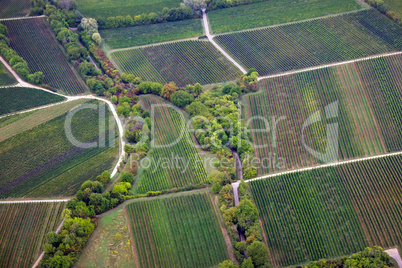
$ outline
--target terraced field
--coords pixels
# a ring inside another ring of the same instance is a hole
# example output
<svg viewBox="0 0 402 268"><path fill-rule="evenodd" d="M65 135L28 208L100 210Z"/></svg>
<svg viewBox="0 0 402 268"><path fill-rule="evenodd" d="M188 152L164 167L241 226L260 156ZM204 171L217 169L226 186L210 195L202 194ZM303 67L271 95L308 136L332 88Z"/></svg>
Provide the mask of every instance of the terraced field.
<svg viewBox="0 0 402 268"><path fill-rule="evenodd" d="M40 90L30 88L12 87L10 88L0 88L0 115L10 113L27 109L48 104L62 101L66 100L66 98Z"/></svg>
<svg viewBox="0 0 402 268"><path fill-rule="evenodd" d="M45 234L51 231L56 231L61 222L61 213L65 207L65 203L22 203L18 204L0 204L0 263L0 267L31 267L42 252L45 242Z"/></svg>
<svg viewBox="0 0 402 268"><path fill-rule="evenodd" d="M275 27L217 36L215 40L241 64L247 69L256 68L260 75L274 74L296 69L300 69L330 63L342 61L389 52L402 50L402 27L398 26L376 10L365 10L355 13L308 21Z"/></svg>
<svg viewBox="0 0 402 268"><path fill-rule="evenodd" d="M327 138L327 124L337 123L339 128L338 133L339 141L334 148L339 148L336 155L340 159L350 159L402 150L402 130L400 122L402 121L402 82L400 75L402 68L402 55L395 55L317 70L263 80L260 83L262 92L245 96L244 101L246 105L244 111L246 118L252 118L250 125L252 129L264 129L268 132L261 132L255 131L252 135L255 151L255 156L260 159L284 158L286 164L284 168L274 161L266 162L258 166L258 174L264 174L279 171L283 169L297 169L321 163L326 160L319 160L308 151L308 147L319 153L324 154L331 143ZM333 119L325 119L325 106L337 102L337 108L336 113ZM303 129L307 119L317 111L321 114L321 120ZM274 130L272 119L273 115L277 123ZM268 126L261 118L267 118Z"/></svg>
<svg viewBox="0 0 402 268"><path fill-rule="evenodd" d="M133 246L139 261L140 267L210 267L218 265L219 263L228 258L227 253L226 246L217 216L218 211L214 206L208 193L148 200L130 203L125 208L127 212L131 227L132 235L134 241Z"/></svg>
<svg viewBox="0 0 402 268"><path fill-rule="evenodd" d="M157 98L151 96L143 99L143 106L147 109L151 111L153 105L161 105L154 108L155 127L154 134L154 146L150 146L151 152L147 162L144 161L144 167L140 174L140 180L136 190L138 193L182 187L189 185L193 185L205 182L207 174L200 156L196 148L192 146L194 142L183 122L184 118L182 114L169 107L164 106L164 103Z"/></svg>
<svg viewBox="0 0 402 268"><path fill-rule="evenodd" d="M119 71L136 75L146 81L154 81L163 83L167 83L173 80L179 87L184 87L189 84L201 83L202 84L208 84L226 81L234 80L242 73L218 51L211 43L204 41L183 41L173 43L119 51L110 54L115 63Z"/></svg>
<svg viewBox="0 0 402 268"><path fill-rule="evenodd" d="M117 130L109 134L109 116L108 107L103 106L107 118L103 128L99 117L102 118L102 104L98 107L98 101L91 101L86 105L94 105L84 109L71 111L77 111L71 119L71 124L66 125L67 113L70 109L83 102L79 101L74 104L70 102L37 111L24 117L17 116L17 120L13 122L12 117L7 119L0 131L0 162L8 164L0 166L0 198L17 197L43 197L70 196L75 193L84 180L93 179L105 170L111 170L118 154ZM82 143L97 142L97 146L93 148L84 148L72 143L67 137L66 130L71 130L72 137ZM105 134L99 136L100 129L105 129Z"/></svg>
<svg viewBox="0 0 402 268"><path fill-rule="evenodd" d="M3 24L7 26L9 33L8 37L11 43L11 47L22 57L26 60L31 71L32 72L42 71L45 76L44 83L55 89L61 90L69 95L80 94L88 91L85 84L69 63L68 60L54 36L49 24L42 18L36 19L3 21Z"/></svg>
<svg viewBox="0 0 402 268"><path fill-rule="evenodd" d="M377 159L289 174L251 182L251 189L258 208L265 232L267 237L273 263L277 268L313 260L335 257L354 253L367 247L376 245L386 248L402 245L402 217L400 211L400 202L402 195L400 188L402 181L402 170L400 166L402 155Z"/></svg>

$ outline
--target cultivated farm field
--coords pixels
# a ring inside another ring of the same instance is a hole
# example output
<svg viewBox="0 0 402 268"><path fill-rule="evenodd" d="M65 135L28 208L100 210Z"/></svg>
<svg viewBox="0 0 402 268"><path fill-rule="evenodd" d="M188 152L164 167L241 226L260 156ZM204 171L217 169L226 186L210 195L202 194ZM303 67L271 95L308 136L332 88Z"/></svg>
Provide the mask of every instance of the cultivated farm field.
<svg viewBox="0 0 402 268"><path fill-rule="evenodd" d="M65 203L55 203L30 203L8 204L0 204L0 267L31 267L43 251L43 246L46 242L45 233L52 231L56 231L61 222L61 213L65 207Z"/></svg>
<svg viewBox="0 0 402 268"><path fill-rule="evenodd" d="M203 34L203 28L201 19L193 19L191 20L187 20L164 23L154 24L139 26L122 28L101 30L100 33L109 48L112 49L124 48L168 41L190 38L200 36Z"/></svg>
<svg viewBox="0 0 402 268"><path fill-rule="evenodd" d="M9 130L4 134L13 133L14 135L0 142L0 162L8 164L0 166L0 198L19 197L44 197L67 196L73 195L85 180L93 179L105 170L111 170L118 154L117 131L111 132L105 136L105 146L101 145L93 148L85 148L77 147L67 139L65 130L66 112L42 124L39 119L39 124L23 131L18 130L26 124L22 122L35 120L35 114L41 112L50 113L58 108L59 105L41 110L20 119L5 126ZM71 132L75 139L83 143L100 141L99 135L99 109L88 108L78 111L72 118L71 127L67 127ZM107 134L110 127L108 115L105 124L105 130ZM92 101L88 104L94 104L97 108L98 101ZM107 107L105 113L109 114Z"/></svg>
<svg viewBox="0 0 402 268"><path fill-rule="evenodd" d="M303 143L321 153L325 153L327 146L327 121L324 114L325 106L338 101L338 113L334 122L338 122L339 130L339 159L344 160L380 154L402 150L402 128L400 123L402 119L402 81L400 75L402 68L402 55L394 55L333 67L262 80L260 83L262 91L256 94L246 95L244 99L245 106L244 111L246 118L254 118L251 122L251 129L272 129L272 115L276 120L283 115L285 119L277 122L276 139L273 132L252 132L253 145L268 145L264 148L255 147L255 156L260 159L267 158L274 153L278 157L284 157L286 164L285 169L296 169L318 164L319 160L309 153ZM324 119L305 128L303 142L302 129L303 125L309 117L319 110ZM281 171L278 165L265 165L258 166L258 173L263 174ZM260 117L267 118L270 125L266 126Z"/></svg>
<svg viewBox="0 0 402 268"><path fill-rule="evenodd" d="M364 10L359 12L280 26L231 34L216 36L215 40L247 69L256 68L260 75L266 75L342 61L389 52L402 50L402 28L377 11L373 10Z"/></svg>
<svg viewBox="0 0 402 268"><path fill-rule="evenodd" d="M163 105L154 108L155 128L154 146L150 146L151 151L148 157L150 166L142 170L139 176L141 177L136 192L141 193L152 191L176 188L197 184L205 182L207 175L201 158L196 148L193 146L194 142L187 128L183 124L184 116L180 113L171 108L164 106L164 102L152 96L143 99L143 107L151 111L153 105ZM176 157L180 158L176 163ZM160 146L157 148L153 147Z"/></svg>
<svg viewBox="0 0 402 268"><path fill-rule="evenodd" d="M1 1L0 2L0 18L4 18L21 17L26 16L29 14L30 10L30 0L3 0Z"/></svg>
<svg viewBox="0 0 402 268"><path fill-rule="evenodd" d="M30 88L12 87L7 88L0 88L0 115L14 112L31 108L48 104L63 101L67 98L40 90Z"/></svg>
<svg viewBox="0 0 402 268"><path fill-rule="evenodd" d="M171 8L176 8L180 6L181 0L139 0L134 2L130 0L116 0L118 1L110 0L77 0L78 5L78 9L87 17L92 17L96 19L101 19L105 20L109 17L121 16L125 16L129 15L133 17L144 13L147 14L153 12L157 13L162 11L164 7Z"/></svg>
<svg viewBox="0 0 402 268"><path fill-rule="evenodd" d="M211 26L212 32L216 34L266 26L290 22L344 12L361 9L363 6L354 0L310 0L304 1L282 0L272 0L248 5L242 5L230 8L219 9L208 12L208 16Z"/></svg>
<svg viewBox="0 0 402 268"><path fill-rule="evenodd" d="M119 71L136 75L146 81L152 81L166 83L173 81L180 87L184 87L189 84L193 84L197 83L204 84L208 84L234 80L241 75L240 70L224 57L211 43L204 41L184 41L172 43L119 51L110 54L115 63Z"/></svg>
<svg viewBox="0 0 402 268"><path fill-rule="evenodd" d="M131 227L132 234L134 241L133 246L140 265L140 267L210 267L218 265L219 263L228 258L225 242L217 215L218 209L214 207L211 197L207 192L201 194L197 194L149 200L130 203L125 208L127 212Z"/></svg>
<svg viewBox="0 0 402 268"><path fill-rule="evenodd" d="M12 76L1 62L0 63L0 86L4 86L13 84L17 83L16 79Z"/></svg>
<svg viewBox="0 0 402 268"><path fill-rule="evenodd" d="M270 249L273 264L277 267L281 267L323 258L330 258L353 253L361 250L368 246L380 246L384 248L388 248L402 245L402 215L400 211L402 172L400 165L402 161L402 155L388 157L346 164L335 167L330 167L289 174L251 182L250 186L259 211Z"/></svg>
<svg viewBox="0 0 402 268"><path fill-rule="evenodd" d="M7 26L9 34L8 37L10 40L11 46L27 62L31 72L41 71L45 76L44 83L54 88L62 91L69 95L79 94L87 91L86 85L69 63L67 58L54 36L49 24L41 17L36 19L3 21L2 23Z"/></svg>

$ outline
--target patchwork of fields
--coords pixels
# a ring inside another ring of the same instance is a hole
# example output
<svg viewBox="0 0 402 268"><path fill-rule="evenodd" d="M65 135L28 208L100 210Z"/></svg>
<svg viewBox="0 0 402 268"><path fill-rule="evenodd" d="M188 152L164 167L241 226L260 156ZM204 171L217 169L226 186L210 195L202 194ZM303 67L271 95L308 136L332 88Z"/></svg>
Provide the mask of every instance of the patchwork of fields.
<svg viewBox="0 0 402 268"><path fill-rule="evenodd" d="M93 179L105 170L111 169L118 153L117 131L101 136L105 141L105 147L99 146L92 148L81 148L74 145L67 139L65 130L66 112L82 101L75 104L71 102L36 111L32 114L14 121L10 118L5 118L6 122L10 120L9 124L5 124L0 130L0 162L8 165L0 165L0 198L17 197L38 197L69 196L73 195L85 180ZM72 117L70 130L74 138L82 143L102 141L99 135L100 129L99 108L89 108L80 110ZM57 116L57 109L64 109L60 105L71 105L69 109ZM106 118L104 129L107 134L109 129L109 117ZM41 121L43 117L54 115L52 119L48 117L46 122ZM26 125L33 121L37 121L27 129ZM92 101L88 103L97 106L98 101ZM112 141L116 145L109 147ZM109 113L106 105L105 114Z"/></svg>
<svg viewBox="0 0 402 268"><path fill-rule="evenodd" d="M115 63L119 71L135 75L146 81L151 81L165 83L173 81L180 87L184 87L189 84L201 83L202 84L208 84L234 80L242 73L216 49L211 43L204 41L183 41L173 43L119 51L110 54Z"/></svg>
<svg viewBox="0 0 402 268"><path fill-rule="evenodd" d="M148 15L149 13L153 12L157 13L162 12L164 7L171 8L176 8L180 6L181 0L138 0L134 2L129 0L117 0L113 1L107 0L108 1L100 0L77 0L78 8L86 17L91 17L97 19L101 19L105 20L109 17L121 16L125 16L129 15L133 17L144 13Z"/></svg>
<svg viewBox="0 0 402 268"><path fill-rule="evenodd" d="M54 88L62 91L69 95L79 94L88 91L85 84L76 72L70 65L66 56L61 49L62 49L53 35L50 25L41 17L36 19L3 21L2 23L7 26L9 34L8 37L11 43L11 47L27 62L31 72L41 71L45 76L44 83Z"/></svg>
<svg viewBox="0 0 402 268"><path fill-rule="evenodd" d="M270 249L272 262L275 266L280 267L312 260L334 257L353 253L361 250L368 246L378 245L387 248L402 244L402 215L400 211L402 172L400 165L402 161L402 155L389 157L296 173L251 182L251 189L259 211Z"/></svg>
<svg viewBox="0 0 402 268"><path fill-rule="evenodd" d="M30 0L3 0L1 1L0 2L0 18L6 18L19 17L26 16L29 14L30 10Z"/></svg>
<svg viewBox="0 0 402 268"><path fill-rule="evenodd" d="M208 17L211 24L212 33L216 34L273 25L324 16L327 15L361 9L362 5L353 0L310 0L304 1L282 0L272 0L259 3L255 3L250 5L242 5L235 7L215 10L208 12Z"/></svg>
<svg viewBox="0 0 402 268"><path fill-rule="evenodd" d="M30 88L13 87L9 88L0 88L0 115L28 109L35 107L44 105L52 103L60 102L66 100L66 98L40 90Z"/></svg>
<svg viewBox="0 0 402 268"><path fill-rule="evenodd" d="M56 231L61 222L61 213L65 207L65 203L21 203L19 204L0 204L0 267L31 267L43 251L43 246L46 242L45 238L45 234L51 231Z"/></svg>
<svg viewBox="0 0 402 268"><path fill-rule="evenodd" d="M133 245L141 267L210 267L218 265L219 263L228 258L225 241L222 232L220 224L217 217L218 210L214 206L212 202L211 197L207 192L203 194L198 194L158 199L145 200L128 204L125 208L128 214L134 241Z"/></svg>
<svg viewBox="0 0 402 268"><path fill-rule="evenodd" d="M102 30L99 32L109 48L112 49L123 48L150 44L195 37L203 35L202 21L199 19L193 19L191 20L187 20L164 23L154 24L141 26Z"/></svg>
<svg viewBox="0 0 402 268"><path fill-rule="evenodd" d="M193 185L205 182L207 174L200 156L197 150L193 145L194 141L189 133L188 129L183 126L183 115L175 110L164 105L164 102L152 96L143 99L143 106L147 109L151 111L152 105L160 105L154 108L154 113L155 123L154 130L155 136L153 137L155 146L150 146L151 151L148 157L148 161L144 162L147 167L142 170L140 174L141 177L139 187L135 190L139 193L145 193L149 191L161 190L182 187L189 185Z"/></svg>
<svg viewBox="0 0 402 268"><path fill-rule="evenodd" d="M402 28L397 25L375 10L365 10L360 12L280 26L225 35L216 36L215 40L241 64L248 69L256 68L260 75L274 74L296 69L300 69L315 66L389 52L402 50Z"/></svg>
<svg viewBox="0 0 402 268"><path fill-rule="evenodd" d="M286 168L295 169L318 164L318 160L306 150L306 145L321 153L325 153L328 144L327 139L327 120L320 121L304 129L304 141L303 137L303 125L310 116L320 110L322 114L327 105L338 101L338 115L334 122L338 122L339 130L339 158L344 160L402 150L402 111L401 107L402 85L400 74L402 70L402 55L395 55L343 65L285 76L267 79L260 82L262 92L244 97L245 106L244 111L246 118L253 118L250 125L251 129L265 129L269 132L253 132L252 134L256 157L260 159L268 158L274 153L278 157L284 157L286 164ZM258 173L263 174L280 171L279 166L265 165L258 166ZM272 115L276 121L283 115L285 119L278 121L275 134L272 125ZM268 119L268 127L264 122L261 117Z"/></svg>

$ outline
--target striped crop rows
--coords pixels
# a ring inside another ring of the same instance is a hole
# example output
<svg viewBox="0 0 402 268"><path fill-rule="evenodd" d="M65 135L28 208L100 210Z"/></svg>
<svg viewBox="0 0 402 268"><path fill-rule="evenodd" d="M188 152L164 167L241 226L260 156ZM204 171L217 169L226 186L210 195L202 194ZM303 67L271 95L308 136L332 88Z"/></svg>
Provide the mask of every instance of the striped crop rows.
<svg viewBox="0 0 402 268"><path fill-rule="evenodd" d="M140 185L137 191L140 193L145 193L149 191L161 190L181 187L198 184L205 181L207 175L201 158L197 150L193 145L194 142L186 127L182 113L165 106L159 106L154 109L155 118L154 127L154 143L158 148L151 147L151 151L147 161L143 161L144 165L144 171L143 171ZM144 100L144 105L147 109L151 109L151 104L164 104L154 97L150 97Z"/></svg>
<svg viewBox="0 0 402 268"><path fill-rule="evenodd" d="M367 246L373 246L377 245L386 248L402 245L402 218L400 201L402 197L401 187L402 183L401 155L388 157L302 172L294 173L251 182L251 189L259 211L270 249L274 265L282 267L307 261L333 257L354 253L363 249Z"/></svg>
<svg viewBox="0 0 402 268"><path fill-rule="evenodd" d="M60 89L70 95L82 93L86 92L86 87L83 81L75 72L70 65L66 56L65 56L53 34L49 24L42 18L37 19L4 21L3 23L8 27L9 35L11 46L23 59L27 61L28 65L32 72L42 71L45 76L44 83L56 89Z"/></svg>
<svg viewBox="0 0 402 268"><path fill-rule="evenodd" d="M402 150L402 93L401 66L402 55L395 55L343 65L285 76L267 79L261 81L262 92L244 97L246 117L251 118L251 129L264 129L269 132L252 131L252 138L255 145L267 145L263 148L254 147L256 157L261 159L268 158L284 158L286 164L285 168L296 169L318 164L318 160L306 150L306 145L321 153L325 153L327 146L327 124L332 123L338 124L338 158L344 160ZM338 115L335 119L325 120L325 106L338 101ZM271 162L270 166L266 163L258 167L258 174L264 174L280 171L284 168ZM309 117L319 110L322 120L307 127L303 130L303 125ZM263 122L260 117L267 118L269 125ZM278 121L282 115L284 120ZM272 122L277 122L274 127Z"/></svg>
<svg viewBox="0 0 402 268"><path fill-rule="evenodd" d="M0 267L30 267L34 263L41 253L44 245L46 241L44 236L48 232L56 230L61 222L61 214L65 206L65 202L59 203L32 203L10 204L0 204L0 216Z"/></svg>
<svg viewBox="0 0 402 268"><path fill-rule="evenodd" d="M219 213L213 204L209 194L205 193L186 196L147 200L148 201L134 202L126 206L134 241L134 248L141 267L210 267L215 266L220 262L227 258L226 246L216 212Z"/></svg>
<svg viewBox="0 0 402 268"><path fill-rule="evenodd" d="M231 80L235 80L242 73L238 69L221 54L211 43L203 41L183 41L172 43L114 52L113 51L112 56L118 67L123 72L130 73L140 77L144 80L155 81L163 83L174 81L178 86L183 87L189 84L201 83L202 84L208 84Z"/></svg>
<svg viewBox="0 0 402 268"><path fill-rule="evenodd" d="M365 10L360 12L280 26L225 35L217 36L216 41L246 68L256 68L260 75L274 74L286 71L353 59L393 51L398 51L402 49L402 29L377 11L373 10Z"/></svg>

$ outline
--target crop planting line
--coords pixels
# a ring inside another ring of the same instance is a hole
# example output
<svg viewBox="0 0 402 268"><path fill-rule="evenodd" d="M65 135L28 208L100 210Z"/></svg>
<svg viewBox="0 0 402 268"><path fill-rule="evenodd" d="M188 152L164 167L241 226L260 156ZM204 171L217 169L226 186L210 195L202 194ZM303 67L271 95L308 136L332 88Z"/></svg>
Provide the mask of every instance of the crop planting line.
<svg viewBox="0 0 402 268"><path fill-rule="evenodd" d="M262 76L258 78L258 81L265 79L273 78L277 77L286 76L298 73L306 72L308 71L322 69L324 68L336 66L363 61L365 60L374 59L382 57L386 57L396 55L402 54L402 51L397 51L399 52L394 52L370 56L356 59L347 61L345 61L334 63L312 67L302 69L295 71L291 71L277 74L273 75Z"/></svg>
<svg viewBox="0 0 402 268"><path fill-rule="evenodd" d="M0 21L16 20L29 19L42 18L47 16L44 15L40 15L42 16L34 16L20 17L8 18L4 18L0 19Z"/></svg>
<svg viewBox="0 0 402 268"><path fill-rule="evenodd" d="M54 92L50 90L40 87L32 85L22 80L18 75L11 67L6 60L4 60L0 55L0 60L3 64L10 72L16 79L19 83L18 85L22 87L38 89L39 90L45 91L49 93L61 96L67 98L67 101L82 99L94 99L105 102L109 107L117 123L119 132L120 147L119 150L119 159L116 165L111 174L112 179L116 175L121 162L124 156L124 150L123 150L125 143L123 139L123 127L120 119L117 114L116 110L112 103L108 100L98 97L92 95L80 96L68 96Z"/></svg>
<svg viewBox="0 0 402 268"><path fill-rule="evenodd" d="M62 202L66 202L70 200L71 199L46 199L42 200L25 200L7 201L0 201L0 204L9 204L26 203L48 203L57 202L55 203Z"/></svg>
<svg viewBox="0 0 402 268"><path fill-rule="evenodd" d="M267 175L247 180L245 180L245 182L249 182L263 179L273 177L289 174L294 173L300 172L317 169L328 167L337 166L352 163L358 162L375 159L387 157L397 155L401 155L402 151L392 153L362 158L344 161L341 161L327 164L319 165L318 166L299 169L283 172Z"/></svg>
<svg viewBox="0 0 402 268"><path fill-rule="evenodd" d="M67 100L51 104L37 107L35 108L29 109L7 114L0 117L1 120L2 118L14 115L26 113L47 108L58 105L66 103L72 101L72 99L67 99Z"/></svg>
<svg viewBox="0 0 402 268"><path fill-rule="evenodd" d="M230 56L213 40L214 36L210 34L208 21L206 13L206 9L202 9L203 15L203 22L205 33L208 38L208 39L224 56L230 61L239 69L245 74L248 72L238 63Z"/></svg>

